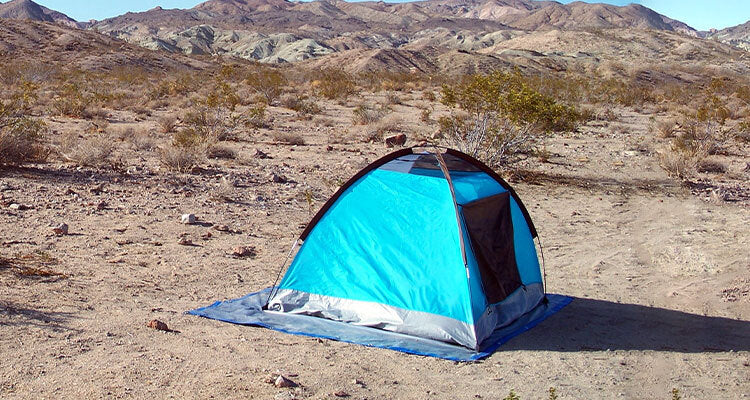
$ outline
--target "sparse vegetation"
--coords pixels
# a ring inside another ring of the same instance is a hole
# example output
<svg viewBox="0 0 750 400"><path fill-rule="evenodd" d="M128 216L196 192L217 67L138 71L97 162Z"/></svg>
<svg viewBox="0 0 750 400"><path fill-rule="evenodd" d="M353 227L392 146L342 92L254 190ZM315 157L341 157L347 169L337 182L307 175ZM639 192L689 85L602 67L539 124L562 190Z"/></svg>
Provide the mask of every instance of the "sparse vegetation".
<svg viewBox="0 0 750 400"><path fill-rule="evenodd" d="M0 99L0 165L17 165L29 162L40 162L46 160L50 152L45 142L46 124L38 119L32 118L27 115L33 96L24 91L12 94L8 100Z"/></svg>
<svg viewBox="0 0 750 400"><path fill-rule="evenodd" d="M359 88L354 78L343 70L331 69L321 71L312 85L319 95L325 98L333 100L345 100L351 96L359 92Z"/></svg>
<svg viewBox="0 0 750 400"><path fill-rule="evenodd" d="M451 117L442 117L439 121L442 133L455 146L461 150L495 166L507 163L520 151L524 150L530 142L547 132L573 130L581 120L580 114L574 109L557 102L552 98L529 87L518 73L511 74L499 72L488 75L475 75L456 85L443 87L441 102L452 109Z"/></svg>
<svg viewBox="0 0 750 400"><path fill-rule="evenodd" d="M298 133L292 132L274 131L272 135L273 140L278 143L293 145L304 145L305 143L304 137Z"/></svg>

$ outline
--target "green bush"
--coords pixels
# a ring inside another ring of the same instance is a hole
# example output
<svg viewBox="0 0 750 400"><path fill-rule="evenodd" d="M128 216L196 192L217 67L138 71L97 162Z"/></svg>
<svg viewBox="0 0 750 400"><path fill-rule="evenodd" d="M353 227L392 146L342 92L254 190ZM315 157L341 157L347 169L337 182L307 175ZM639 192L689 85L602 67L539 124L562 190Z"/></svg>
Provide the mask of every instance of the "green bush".
<svg viewBox="0 0 750 400"><path fill-rule="evenodd" d="M246 82L251 88L261 94L266 100L269 105L271 105L275 103L283 92L284 88L287 84L287 79L280 71L265 67L257 71L253 72L247 77Z"/></svg>
<svg viewBox="0 0 750 400"><path fill-rule="evenodd" d="M321 71L317 80L316 81L317 92L319 95L332 100L344 100L360 91L353 77L342 70L330 69Z"/></svg>
<svg viewBox="0 0 750 400"><path fill-rule="evenodd" d="M44 161L48 156L50 152L45 142L46 125L40 120L29 117L25 113L28 106L28 100L23 93L15 93L7 100L0 99L0 165L18 165L28 162L37 162Z"/></svg>
<svg viewBox="0 0 750 400"><path fill-rule="evenodd" d="M451 109L451 116L440 118L439 122L442 134L461 150L495 166L510 162L514 154L524 149L530 141L545 133L574 130L583 117L573 108L559 103L551 97L543 94L528 86L523 77L517 73L504 73L498 71L488 75L474 75L463 81L452 86L444 85L442 89L442 103Z"/></svg>

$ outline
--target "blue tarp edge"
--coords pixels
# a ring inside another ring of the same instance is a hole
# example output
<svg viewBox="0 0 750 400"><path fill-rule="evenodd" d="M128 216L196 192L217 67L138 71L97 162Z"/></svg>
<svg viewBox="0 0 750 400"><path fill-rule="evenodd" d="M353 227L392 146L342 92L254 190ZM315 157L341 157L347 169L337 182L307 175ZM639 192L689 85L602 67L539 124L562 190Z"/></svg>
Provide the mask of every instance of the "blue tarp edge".
<svg viewBox="0 0 750 400"><path fill-rule="evenodd" d="M546 308L543 313L535 318L507 332L501 328L498 332L504 332L496 338L494 334L485 341L484 348L481 352L471 352L467 349L459 346L452 346L445 343L423 339L421 349L410 348L396 345L380 344L375 344L312 332L300 331L277 325L263 322L258 319L241 321L236 319L221 316L221 313L211 312L222 306L229 306L233 303L237 303L259 295L271 289L251 293L238 299L214 302L210 305L185 312L188 314L230 323L261 327L288 334L332 340L348 343L357 344L369 347L388 349L410 354L433 357L455 361L475 361L488 357L504 344L513 338L531 329L569 304L573 299L568 296L553 294L547 294L548 303L537 306ZM435 342L435 346L444 350L433 352L426 350L424 343ZM370 333L381 332L386 337L397 334L372 328L366 328L371 329ZM320 320L317 316L292 315L296 318ZM455 356L445 351L446 346L455 347ZM268 312L249 307L256 314L262 314ZM341 324L344 328L347 323L325 320L329 323ZM273 313L276 318L280 317L280 313ZM534 309L530 314L538 310Z"/></svg>

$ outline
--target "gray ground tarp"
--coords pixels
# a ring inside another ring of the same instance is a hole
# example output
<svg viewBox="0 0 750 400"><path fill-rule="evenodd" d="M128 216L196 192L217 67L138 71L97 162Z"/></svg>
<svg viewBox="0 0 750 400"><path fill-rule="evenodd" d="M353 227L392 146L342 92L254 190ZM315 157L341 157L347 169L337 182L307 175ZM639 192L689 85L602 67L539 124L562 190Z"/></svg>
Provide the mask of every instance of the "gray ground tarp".
<svg viewBox="0 0 750 400"><path fill-rule="evenodd" d="M572 299L566 296L551 294L546 295L548 301L543 303L511 324L497 330L483 342L481 351L477 352L464 347L443 342L406 335L368 327L354 325L312 316L265 311L262 308L270 292L270 288L250 294L238 299L218 302L206 307L187 312L190 314L237 324L259 326L291 334L322 338L400 351L408 353L459 361L469 361L481 359L490 355L508 340L530 329L568 304Z"/></svg>

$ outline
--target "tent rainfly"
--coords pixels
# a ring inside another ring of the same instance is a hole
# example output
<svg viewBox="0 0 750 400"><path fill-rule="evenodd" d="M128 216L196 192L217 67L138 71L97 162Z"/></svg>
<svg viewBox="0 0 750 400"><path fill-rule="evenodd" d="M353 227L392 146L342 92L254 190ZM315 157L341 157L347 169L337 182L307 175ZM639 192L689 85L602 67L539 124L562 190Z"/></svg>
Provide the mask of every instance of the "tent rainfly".
<svg viewBox="0 0 750 400"><path fill-rule="evenodd" d="M529 328L567 304L570 298L546 294L534 239L538 235L528 212L512 187L487 166L467 155L457 151L415 153L412 149L403 149L379 159L355 175L330 198L308 225L300 237L302 244L280 283L276 286L234 301L218 303L191 313L227 321L263 326L291 333L304 334L453 359L477 359L485 356L511 337ZM444 350L463 347L461 351Z"/></svg>

